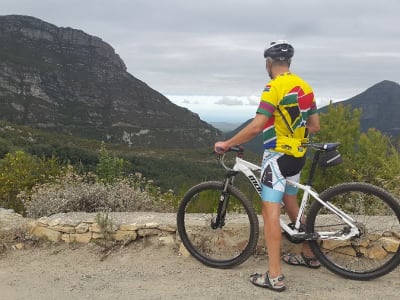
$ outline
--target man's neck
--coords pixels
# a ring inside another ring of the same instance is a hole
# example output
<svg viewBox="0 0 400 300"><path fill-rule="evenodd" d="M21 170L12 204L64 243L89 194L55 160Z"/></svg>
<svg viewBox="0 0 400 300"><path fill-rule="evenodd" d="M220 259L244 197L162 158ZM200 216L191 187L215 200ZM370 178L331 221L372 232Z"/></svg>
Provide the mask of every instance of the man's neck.
<svg viewBox="0 0 400 300"><path fill-rule="evenodd" d="M285 66L274 66L272 70L271 69L272 73L274 79L281 74L283 74L289 72L290 72L289 68Z"/></svg>

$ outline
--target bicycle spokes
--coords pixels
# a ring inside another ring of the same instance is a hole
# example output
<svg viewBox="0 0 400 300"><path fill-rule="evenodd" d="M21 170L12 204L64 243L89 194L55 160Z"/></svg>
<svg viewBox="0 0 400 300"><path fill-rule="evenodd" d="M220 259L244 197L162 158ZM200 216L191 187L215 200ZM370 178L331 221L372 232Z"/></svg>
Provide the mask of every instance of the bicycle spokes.
<svg viewBox="0 0 400 300"><path fill-rule="evenodd" d="M312 242L312 248L330 270L347 277L355 279L369 279L384 275L400 263L400 213L398 204L391 195L376 187L370 185L357 183L358 184L343 184L321 194L321 198L331 203L351 217L354 221L351 226L336 214L320 204L311 208L308 219L313 223L308 226L308 230L313 230L320 236L318 240Z"/></svg>
<svg viewBox="0 0 400 300"><path fill-rule="evenodd" d="M183 242L185 246L194 257L205 264L213 267L226 268L241 263L250 256L254 250L258 240L258 220L250 202L239 191L232 187L225 193L222 182L209 182L198 185L192 189L185 195L181 205L178 210L178 229Z"/></svg>

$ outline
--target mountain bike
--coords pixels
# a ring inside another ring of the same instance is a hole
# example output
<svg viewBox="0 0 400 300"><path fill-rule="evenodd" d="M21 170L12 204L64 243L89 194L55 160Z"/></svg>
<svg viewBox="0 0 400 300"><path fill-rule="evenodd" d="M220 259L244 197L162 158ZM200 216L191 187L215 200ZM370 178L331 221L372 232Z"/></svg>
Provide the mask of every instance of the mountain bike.
<svg viewBox="0 0 400 300"><path fill-rule="evenodd" d="M308 242L319 261L329 270L344 277L357 280L370 280L384 275L395 269L400 263L400 205L397 199L384 189L367 183L355 182L338 184L327 189L319 194L312 188L312 183L317 167L335 165L340 155L337 149L340 143L310 143L303 145L313 150L312 162L306 185L287 180L287 184L295 186L303 193L298 216L294 222L287 224L281 214L280 224L283 233L292 243ZM260 197L261 191L261 183L255 173L260 173L261 167L243 159L243 147L233 147L222 155L217 155L218 160L226 172L224 180L203 182L190 188L183 197L179 205L177 215L177 227L182 242L191 255L205 265L216 268L229 268L244 262L255 252L259 235L259 219L252 202L234 184L235 175L243 174ZM225 157L228 152L234 152L234 167L228 167L224 161ZM303 216L306 221L302 225Z"/></svg>

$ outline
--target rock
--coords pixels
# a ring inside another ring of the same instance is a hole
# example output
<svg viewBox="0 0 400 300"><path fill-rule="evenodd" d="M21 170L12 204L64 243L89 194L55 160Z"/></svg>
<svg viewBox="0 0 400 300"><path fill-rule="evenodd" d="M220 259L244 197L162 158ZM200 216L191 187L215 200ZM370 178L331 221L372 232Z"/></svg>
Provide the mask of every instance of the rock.
<svg viewBox="0 0 400 300"><path fill-rule="evenodd" d="M388 252L394 253L397 252L400 244L400 240L397 239L392 237L383 237L379 239L378 242L380 242L383 248Z"/></svg>
<svg viewBox="0 0 400 300"><path fill-rule="evenodd" d="M387 256L387 252L380 246L378 245L376 245L368 249L367 253L368 257L372 259L376 259L380 260L385 258Z"/></svg>
<svg viewBox="0 0 400 300"><path fill-rule="evenodd" d="M124 224L120 225L119 230L124 231L135 231L142 227L141 226L135 223L133 224Z"/></svg>
<svg viewBox="0 0 400 300"><path fill-rule="evenodd" d="M175 244L175 239L173 235L167 235L169 236L164 236L159 238L160 243L163 245L171 246Z"/></svg>
<svg viewBox="0 0 400 300"><path fill-rule="evenodd" d="M92 232L100 233L104 231L103 230L101 226L98 223L94 223L89 225L89 230Z"/></svg>
<svg viewBox="0 0 400 300"><path fill-rule="evenodd" d="M176 232L177 228L175 227L177 226L167 225L161 224L163 225L158 226L159 229L163 231L172 232Z"/></svg>
<svg viewBox="0 0 400 300"><path fill-rule="evenodd" d="M47 225L51 227L56 227L54 226L60 225L60 224L62 221L62 219L60 218L56 218L58 219L55 219L47 221Z"/></svg>
<svg viewBox="0 0 400 300"><path fill-rule="evenodd" d="M54 230L52 230L46 227L38 226L34 226L30 233L34 236L39 237L37 238L47 239L53 242L59 242L61 239L62 233Z"/></svg>
<svg viewBox="0 0 400 300"><path fill-rule="evenodd" d="M117 241L133 241L137 238L138 234L137 235L136 231L126 231L118 230L113 234L111 236L112 238Z"/></svg>
<svg viewBox="0 0 400 300"><path fill-rule="evenodd" d="M89 231L89 225L86 223L81 223L76 227L75 228L76 233L81 234L81 233L85 233Z"/></svg>
<svg viewBox="0 0 400 300"><path fill-rule="evenodd" d="M324 240L323 243L325 249L332 250L340 247L344 247L350 245L350 243L349 241L345 241L329 240Z"/></svg>
<svg viewBox="0 0 400 300"><path fill-rule="evenodd" d="M190 257L191 255L184 245L185 244L181 243L179 249L180 254L185 257Z"/></svg>
<svg viewBox="0 0 400 300"><path fill-rule="evenodd" d="M50 229L64 233L74 233L76 231L75 227L68 225L58 225L54 226L50 226Z"/></svg>
<svg viewBox="0 0 400 300"><path fill-rule="evenodd" d="M11 247L15 250L19 250L24 249L25 245L22 243L18 243L12 246L14 247Z"/></svg>
<svg viewBox="0 0 400 300"><path fill-rule="evenodd" d="M335 251L337 253L341 253L339 254L347 256L351 256L355 257L356 255L356 254L355 250L351 247L339 247L341 248L336 248Z"/></svg>
<svg viewBox="0 0 400 300"><path fill-rule="evenodd" d="M140 237L144 237L158 235L162 232L158 229L154 228L145 228L144 229L140 229L138 230L138 234Z"/></svg>
<svg viewBox="0 0 400 300"><path fill-rule="evenodd" d="M73 242L84 243L88 243L90 242L92 238L92 233L90 232L86 232L88 233L78 234L74 233L70 234L63 234L62 236L62 240L65 242L69 243Z"/></svg>
<svg viewBox="0 0 400 300"><path fill-rule="evenodd" d="M370 241L374 241L378 240L381 236L381 235L374 233L375 234L369 233L368 232L367 237Z"/></svg>
<svg viewBox="0 0 400 300"><path fill-rule="evenodd" d="M105 237L106 236L102 233L92 232L92 239L104 239Z"/></svg>
<svg viewBox="0 0 400 300"><path fill-rule="evenodd" d="M144 223L144 228L151 228L149 229L154 228L159 228L159 224L156 222L150 222L145 224Z"/></svg>

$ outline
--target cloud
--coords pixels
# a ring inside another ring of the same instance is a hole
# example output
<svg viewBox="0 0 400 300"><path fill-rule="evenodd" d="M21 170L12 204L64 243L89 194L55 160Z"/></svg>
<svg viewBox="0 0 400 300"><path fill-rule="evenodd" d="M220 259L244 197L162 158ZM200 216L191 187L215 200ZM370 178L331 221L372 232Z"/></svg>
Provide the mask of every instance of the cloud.
<svg viewBox="0 0 400 300"><path fill-rule="evenodd" d="M260 101L260 97L259 96L251 95L253 96L249 96L247 97L248 105L258 105Z"/></svg>
<svg viewBox="0 0 400 300"><path fill-rule="evenodd" d="M215 101L214 100L214 104L218 105L233 106L258 106L258 105L260 101L260 96L252 95L251 96L239 97L231 96L227 96L221 97Z"/></svg>
<svg viewBox="0 0 400 300"><path fill-rule="evenodd" d="M214 102L214 104L221 105L234 106L238 106L243 105L243 101L241 99L234 97L223 97Z"/></svg>
<svg viewBox="0 0 400 300"><path fill-rule="evenodd" d="M400 37L400 0L386 0L381 3L371 0L338 1L334 0L273 1L269 0L217 0L188 1L182 0L116 0L112 1L92 0L71 0L67 1L41 0L14 0L4 2L0 7L0 14L22 14L35 16L58 26L77 28L99 37L112 46L124 61L130 73L165 95L181 95L193 104L196 95L213 98L213 100L200 99L197 103L207 105L217 102L214 106L236 108L257 105L262 89L268 81L263 53L266 43L281 38L287 39L295 46L295 55L292 65L292 71L300 75L311 84L318 99L341 99L353 96L382 80L400 81L399 69ZM179 98L180 104L191 104Z"/></svg>

